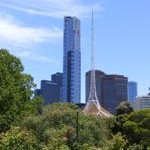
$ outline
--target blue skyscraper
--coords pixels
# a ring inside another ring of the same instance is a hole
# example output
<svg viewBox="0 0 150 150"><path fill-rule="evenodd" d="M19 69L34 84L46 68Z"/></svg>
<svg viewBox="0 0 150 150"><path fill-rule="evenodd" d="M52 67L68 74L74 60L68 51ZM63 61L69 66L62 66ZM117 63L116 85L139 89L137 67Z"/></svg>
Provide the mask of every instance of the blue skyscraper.
<svg viewBox="0 0 150 150"><path fill-rule="evenodd" d="M51 81L49 80L42 80L41 83L41 87L40 89L36 89L35 92L35 96L42 96L44 100L45 105L46 104L60 102L62 101L62 73L57 72L57 73L51 75Z"/></svg>
<svg viewBox="0 0 150 150"><path fill-rule="evenodd" d="M133 81L129 81L131 82L128 82L128 100L129 102L133 102L136 98L137 96L137 83Z"/></svg>
<svg viewBox="0 0 150 150"><path fill-rule="evenodd" d="M62 73L58 72L56 73L51 75L51 80L53 83L57 83L58 87L59 95L59 101L62 102L62 75L63 77Z"/></svg>
<svg viewBox="0 0 150 150"><path fill-rule="evenodd" d="M80 21L76 17L72 17L68 16L64 18L64 47L63 66L63 102L80 103L80 84L81 63L80 43Z"/></svg>

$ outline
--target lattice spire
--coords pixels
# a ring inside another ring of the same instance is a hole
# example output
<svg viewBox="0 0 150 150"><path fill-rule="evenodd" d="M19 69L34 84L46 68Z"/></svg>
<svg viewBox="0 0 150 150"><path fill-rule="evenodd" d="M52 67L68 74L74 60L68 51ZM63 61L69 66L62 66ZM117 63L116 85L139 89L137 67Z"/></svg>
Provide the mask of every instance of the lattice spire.
<svg viewBox="0 0 150 150"><path fill-rule="evenodd" d="M94 25L93 18L93 11L92 9L92 14L91 29L91 71L90 86L90 92L88 100L89 99L96 99L94 100L98 99L97 96L96 89L95 74L95 70L94 55L94 30L93 23Z"/></svg>
<svg viewBox="0 0 150 150"><path fill-rule="evenodd" d="M84 109L84 112L87 114L99 115L103 117L108 117L113 116L110 113L100 106L100 104L97 97L96 87L95 76L95 71L94 56L94 24L93 15L93 11L92 9L92 13L91 28L91 72L90 87L90 91L88 100L86 105Z"/></svg>

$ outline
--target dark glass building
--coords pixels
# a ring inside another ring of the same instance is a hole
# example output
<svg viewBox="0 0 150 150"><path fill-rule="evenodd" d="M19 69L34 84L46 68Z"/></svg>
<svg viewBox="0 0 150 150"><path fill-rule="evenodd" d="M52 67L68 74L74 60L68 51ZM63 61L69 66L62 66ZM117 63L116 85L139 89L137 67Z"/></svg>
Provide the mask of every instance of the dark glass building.
<svg viewBox="0 0 150 150"><path fill-rule="evenodd" d="M51 80L53 83L57 83L58 87L59 97L59 101L63 102L62 101L62 86L63 74L58 72L55 74L51 75Z"/></svg>
<svg viewBox="0 0 150 150"><path fill-rule="evenodd" d="M120 75L107 75L102 78L102 101L101 105L107 110L112 113L115 114L116 110L116 108L119 104L119 103L123 101L127 101L128 95L128 89L127 91L128 83L128 78L124 76Z"/></svg>
<svg viewBox="0 0 150 150"><path fill-rule="evenodd" d="M58 84L51 81L46 80L42 80L41 83L41 95L44 99L45 104L59 102L60 100L59 86Z"/></svg>
<svg viewBox="0 0 150 150"><path fill-rule="evenodd" d="M62 98L62 73L57 73L52 75L51 76L51 81L49 80L42 80L41 83L41 89L39 89L35 90L35 96L42 96L44 100L45 104L60 102L61 102Z"/></svg>
<svg viewBox="0 0 150 150"><path fill-rule="evenodd" d="M36 89L34 92L35 97L36 96L40 96L41 94L41 89Z"/></svg>
<svg viewBox="0 0 150 150"><path fill-rule="evenodd" d="M95 70L95 80L96 78L95 82L96 80L96 85L97 97L99 101L100 105L101 104L102 96L102 77L106 75L103 71L97 70ZM88 99L89 98L90 88L91 75L91 71L87 71L89 72L86 72L86 103Z"/></svg>
<svg viewBox="0 0 150 150"><path fill-rule="evenodd" d="M103 107L110 112L114 114L115 114L116 110L116 108L120 102L125 101L127 101L128 95L128 78L124 76L120 75L108 75L105 73L101 71L97 70L95 70L96 86L97 96L100 103L102 107ZM86 101L88 100L90 88L90 72L92 71L88 71L86 74Z"/></svg>
<svg viewBox="0 0 150 150"><path fill-rule="evenodd" d="M56 74L52 74L51 77L51 81L58 84L58 85L62 86L62 73L57 72Z"/></svg>

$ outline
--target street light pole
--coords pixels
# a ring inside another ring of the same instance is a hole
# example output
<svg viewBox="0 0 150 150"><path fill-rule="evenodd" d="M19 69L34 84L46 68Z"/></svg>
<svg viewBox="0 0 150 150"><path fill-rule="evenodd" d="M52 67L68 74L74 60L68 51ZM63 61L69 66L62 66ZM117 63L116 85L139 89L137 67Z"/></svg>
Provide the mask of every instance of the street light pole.
<svg viewBox="0 0 150 150"><path fill-rule="evenodd" d="M78 145L79 137L79 112L77 110L76 117L76 141Z"/></svg>

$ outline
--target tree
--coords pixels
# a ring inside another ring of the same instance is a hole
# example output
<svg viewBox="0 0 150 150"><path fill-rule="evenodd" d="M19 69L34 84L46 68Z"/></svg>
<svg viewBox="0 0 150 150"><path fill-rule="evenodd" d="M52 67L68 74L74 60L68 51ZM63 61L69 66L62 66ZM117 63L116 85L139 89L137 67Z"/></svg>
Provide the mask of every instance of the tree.
<svg viewBox="0 0 150 150"><path fill-rule="evenodd" d="M107 132L109 132L105 123L105 120L98 117L90 116L86 116L83 112L78 110L79 115L78 118L78 123L77 120L77 106L75 105L70 104L56 103L57 104L52 104L47 106L43 108L43 110L42 114L29 116L23 121L22 126L26 128L30 131L36 136L39 141L39 143L44 143L48 148L51 144L51 149L59 149L62 147L60 146L65 146L73 150L79 149L83 149L88 150L88 148L92 150L93 149L97 149L105 144L105 142L109 133ZM79 134L77 138L77 124L78 126Z"/></svg>
<svg viewBox="0 0 150 150"><path fill-rule="evenodd" d="M3 150L12 150L10 149L15 150L40 150L40 146L37 141L35 136L33 136L33 134L25 129L21 129L20 127L14 127L5 133L1 133L0 136L0 149Z"/></svg>
<svg viewBox="0 0 150 150"><path fill-rule="evenodd" d="M132 144L134 145L129 145L128 149L126 150L143 150L144 149L142 145L138 144ZM148 150L148 149L147 148L147 150Z"/></svg>
<svg viewBox="0 0 150 150"><path fill-rule="evenodd" d="M139 110L134 112L129 115L127 119L123 124L123 132L125 136L126 134L126 136L128 140L131 144L139 144L145 148L146 149L150 148L150 124L149 126L150 120L150 109L142 109L144 110Z"/></svg>
<svg viewBox="0 0 150 150"><path fill-rule="evenodd" d="M14 122L15 121L19 120L18 119L27 107L28 103L31 102L32 91L31 89L36 85L33 83L33 79L30 75L23 73L24 69L20 59L12 55L5 49L0 49L0 133L3 131L5 131L10 128L10 127Z"/></svg>
<svg viewBox="0 0 150 150"><path fill-rule="evenodd" d="M121 135L121 133L116 133L118 134L112 135L111 139L107 140L107 142L106 146L104 146L102 150L125 150L127 145L127 141L124 136Z"/></svg>
<svg viewBox="0 0 150 150"><path fill-rule="evenodd" d="M133 108L129 102L123 101L125 102L121 102L118 106L117 105L116 112L117 117L118 115L131 114L129 113L133 112Z"/></svg>
<svg viewBox="0 0 150 150"><path fill-rule="evenodd" d="M125 102L122 102L117 106L116 111L116 121L114 122L114 126L111 127L111 129L113 133L114 134L118 134L116 133L121 132L122 134L123 130L123 124L127 119L128 115L132 112L133 112L133 109L129 102L123 101Z"/></svg>
<svg viewBox="0 0 150 150"><path fill-rule="evenodd" d="M126 137L128 145L128 149L135 149L139 150L142 149L146 149L150 148L150 124L149 126L150 118L150 109L145 109L141 110L135 111L129 114L124 114L119 115L116 117L116 121L114 124L114 126L111 126L111 127L113 134L115 134L119 132L121 132L122 135Z"/></svg>

